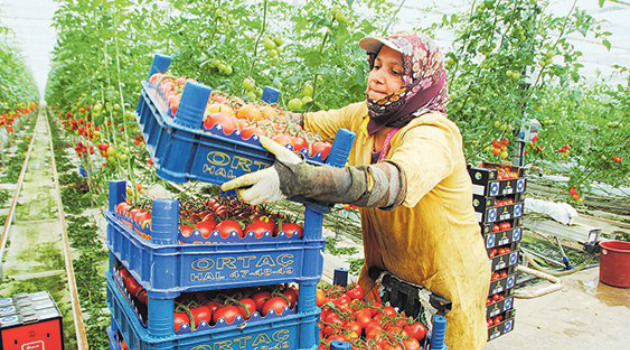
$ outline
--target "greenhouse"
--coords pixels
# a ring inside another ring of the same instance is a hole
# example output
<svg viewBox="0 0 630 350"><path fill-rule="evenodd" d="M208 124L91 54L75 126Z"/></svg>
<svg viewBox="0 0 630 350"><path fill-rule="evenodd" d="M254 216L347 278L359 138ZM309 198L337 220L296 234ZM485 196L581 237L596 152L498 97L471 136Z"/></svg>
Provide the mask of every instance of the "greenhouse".
<svg viewBox="0 0 630 350"><path fill-rule="evenodd" d="M623 0L450 0L446 1L332 0L0 0L0 345L4 350L322 350L391 350L628 349L630 337L630 2Z"/></svg>

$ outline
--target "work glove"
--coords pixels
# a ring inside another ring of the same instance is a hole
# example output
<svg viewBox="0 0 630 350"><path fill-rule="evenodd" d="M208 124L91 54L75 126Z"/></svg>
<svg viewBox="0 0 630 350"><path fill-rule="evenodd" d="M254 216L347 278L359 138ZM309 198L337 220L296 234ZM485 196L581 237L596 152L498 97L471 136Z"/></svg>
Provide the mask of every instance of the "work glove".
<svg viewBox="0 0 630 350"><path fill-rule="evenodd" d="M235 189L237 193L244 201L253 205L274 202L283 199L297 197L304 197L327 203L346 203L361 206L368 206L389 207L399 205L404 198L405 191L404 178L395 166L387 161L368 166L336 168L328 166L314 166L309 164L296 154L267 137L261 136L260 141L261 145L275 156L275 161L272 167L257 171L226 182L220 187L224 191Z"/></svg>

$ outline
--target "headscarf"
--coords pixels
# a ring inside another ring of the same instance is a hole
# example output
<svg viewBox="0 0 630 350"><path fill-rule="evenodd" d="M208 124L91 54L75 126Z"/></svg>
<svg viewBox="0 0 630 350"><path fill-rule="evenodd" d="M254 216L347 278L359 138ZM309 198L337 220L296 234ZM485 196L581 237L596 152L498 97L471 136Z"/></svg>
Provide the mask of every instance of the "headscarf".
<svg viewBox="0 0 630 350"><path fill-rule="evenodd" d="M447 79L443 57L437 45L430 39L424 35L413 33L398 33L386 38L369 38L369 40L376 40L383 44L370 53L368 45L360 45L368 51L368 62L371 70L381 46L386 45L402 54L404 74L403 79L403 88L379 100L372 100L366 95L368 112L370 119L367 128L370 136L385 127L401 128L415 118L432 111L447 113L446 105L449 100L447 90Z"/></svg>

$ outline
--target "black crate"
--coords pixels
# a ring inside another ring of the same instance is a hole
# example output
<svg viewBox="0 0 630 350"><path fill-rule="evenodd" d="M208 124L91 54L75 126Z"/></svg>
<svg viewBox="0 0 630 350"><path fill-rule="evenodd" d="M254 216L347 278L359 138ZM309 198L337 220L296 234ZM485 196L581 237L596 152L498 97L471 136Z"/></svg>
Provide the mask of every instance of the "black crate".
<svg viewBox="0 0 630 350"><path fill-rule="evenodd" d="M497 316L507 311L512 309L514 305L514 296L509 296L504 299L497 301L491 304L486 307L486 318L489 318Z"/></svg>
<svg viewBox="0 0 630 350"><path fill-rule="evenodd" d="M489 328L488 331L488 339L489 341L506 334L510 332L514 329L515 319L515 309L510 309L506 314L504 321L499 324Z"/></svg>
<svg viewBox="0 0 630 350"><path fill-rule="evenodd" d="M490 282L489 293L488 295L490 296L494 294L503 292L511 289L515 287L516 281L516 277L515 266L512 266L507 269L507 277L506 277Z"/></svg>
<svg viewBox="0 0 630 350"><path fill-rule="evenodd" d="M523 213L523 203L518 203L518 204L502 206L500 207L491 207L487 209L483 212L475 212L476 217L479 223L484 224L493 223L495 222L509 220L517 218L522 217Z"/></svg>
<svg viewBox="0 0 630 350"><path fill-rule="evenodd" d="M508 220L500 221L489 223L480 223L481 231L482 234L496 233L511 230L517 227L522 226L522 217L517 217L519 218L513 218ZM510 224L510 228L506 230L493 230L494 226L495 225L499 226L501 222L506 222Z"/></svg>
<svg viewBox="0 0 630 350"><path fill-rule="evenodd" d="M495 233L483 234L486 249L487 249L489 253L491 249L508 245L513 245L521 241L522 237L522 227L517 227L512 229Z"/></svg>
<svg viewBox="0 0 630 350"><path fill-rule="evenodd" d="M525 192L526 186L526 169L513 166L509 167L515 175L510 178L504 178L500 176L500 168L507 168L501 165L490 163L482 163L481 166L475 167L469 165L468 168L473 185L473 194L483 196L499 196L508 195Z"/></svg>
<svg viewBox="0 0 630 350"><path fill-rule="evenodd" d="M475 212L482 213L486 212L489 208L500 208L506 205L501 203L509 200L513 201L507 205L523 204L524 202L524 195L521 193L508 196L492 197L473 195L473 205Z"/></svg>
<svg viewBox="0 0 630 350"><path fill-rule="evenodd" d="M506 254L496 256L491 259L491 271L496 272L516 265L518 261L518 255L519 255L518 251L512 251Z"/></svg>

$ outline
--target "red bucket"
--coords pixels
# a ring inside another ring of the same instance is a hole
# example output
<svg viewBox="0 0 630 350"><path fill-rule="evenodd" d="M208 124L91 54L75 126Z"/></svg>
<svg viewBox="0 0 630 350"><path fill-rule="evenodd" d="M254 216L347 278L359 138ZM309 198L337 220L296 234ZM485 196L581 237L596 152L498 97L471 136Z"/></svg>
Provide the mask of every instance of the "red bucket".
<svg viewBox="0 0 630 350"><path fill-rule="evenodd" d="M614 287L626 288L630 288L630 242L618 241L609 241L605 242L599 242L602 249L600 260L600 280L601 282Z"/></svg>

